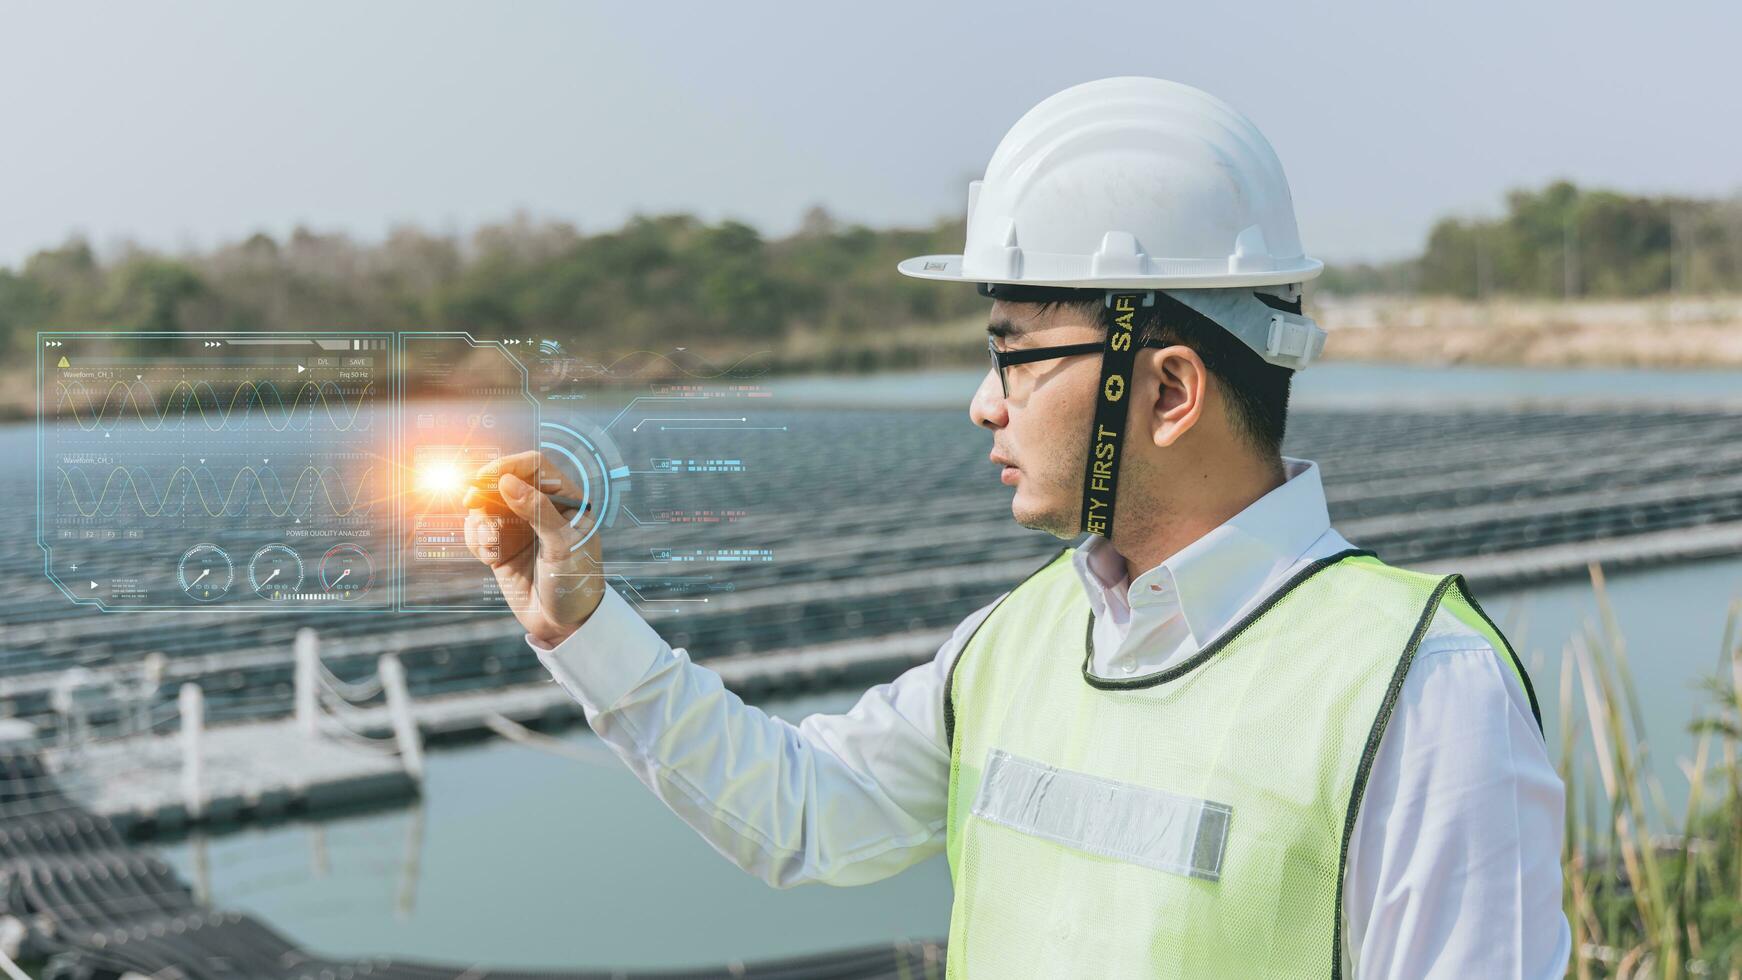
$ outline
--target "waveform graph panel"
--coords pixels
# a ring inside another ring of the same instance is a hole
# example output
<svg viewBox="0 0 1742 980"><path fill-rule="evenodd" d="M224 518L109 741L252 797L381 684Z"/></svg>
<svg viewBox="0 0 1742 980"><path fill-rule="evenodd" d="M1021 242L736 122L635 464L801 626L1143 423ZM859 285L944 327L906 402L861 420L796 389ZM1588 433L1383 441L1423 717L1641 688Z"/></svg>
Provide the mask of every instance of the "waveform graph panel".
<svg viewBox="0 0 1742 980"><path fill-rule="evenodd" d="M389 571L395 563L392 338L387 332L174 333L47 332L38 336L38 534L48 577L73 601L108 610L158 608L267 611L392 609Z"/></svg>
<svg viewBox="0 0 1742 980"><path fill-rule="evenodd" d="M498 460L537 449L540 412L525 365L499 341L481 341L461 332L406 332L399 335L400 380L398 424L401 491L399 495L399 598L401 610L502 609L527 598L505 594L492 570L474 555L466 538L467 493L474 488L500 502L494 474ZM529 543L530 528L500 506L488 507L492 546L516 551Z"/></svg>

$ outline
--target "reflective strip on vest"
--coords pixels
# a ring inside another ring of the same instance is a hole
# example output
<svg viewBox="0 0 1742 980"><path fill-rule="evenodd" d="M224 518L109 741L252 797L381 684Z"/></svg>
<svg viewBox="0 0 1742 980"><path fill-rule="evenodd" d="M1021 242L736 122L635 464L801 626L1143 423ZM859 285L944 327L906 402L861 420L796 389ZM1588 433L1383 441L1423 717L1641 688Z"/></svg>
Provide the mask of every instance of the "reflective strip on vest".
<svg viewBox="0 0 1742 980"><path fill-rule="evenodd" d="M979 818L1064 845L1182 875L1217 880L1231 810L1226 805L1063 770L994 749L991 754L972 813Z"/></svg>
<svg viewBox="0 0 1742 980"><path fill-rule="evenodd" d="M1128 682L1089 676L1089 605L1066 549L1008 594L976 630L951 670L946 707L952 757L947 850L954 888L947 962L948 978L1197 976L1336 976L1341 972L1341 893L1346 854L1366 777L1415 649L1441 606L1496 644L1537 706L1518 658L1455 575L1443 578L1386 566L1367 552L1346 552L1308 566L1209 646L1172 669Z"/></svg>

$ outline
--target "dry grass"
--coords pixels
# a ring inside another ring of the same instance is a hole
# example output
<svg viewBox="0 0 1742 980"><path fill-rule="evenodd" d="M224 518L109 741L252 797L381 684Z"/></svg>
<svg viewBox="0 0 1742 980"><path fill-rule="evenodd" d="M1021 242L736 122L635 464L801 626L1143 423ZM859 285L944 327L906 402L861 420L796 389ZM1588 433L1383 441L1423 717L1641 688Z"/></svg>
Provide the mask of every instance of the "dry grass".
<svg viewBox="0 0 1742 980"><path fill-rule="evenodd" d="M1650 747L1623 638L1607 599L1603 574L1595 564L1589 569L1601 617L1571 642L1559 677L1561 772L1568 793L1564 901L1573 936L1572 977L1708 976L1742 980L1742 759L1742 646L1736 633L1742 602L1732 603L1715 673L1708 686L1713 697L1694 723L1699 736L1693 759L1678 760L1690 787L1685 813L1673 814L1649 765ZM1653 831L1653 827L1679 827L1673 835Z"/></svg>

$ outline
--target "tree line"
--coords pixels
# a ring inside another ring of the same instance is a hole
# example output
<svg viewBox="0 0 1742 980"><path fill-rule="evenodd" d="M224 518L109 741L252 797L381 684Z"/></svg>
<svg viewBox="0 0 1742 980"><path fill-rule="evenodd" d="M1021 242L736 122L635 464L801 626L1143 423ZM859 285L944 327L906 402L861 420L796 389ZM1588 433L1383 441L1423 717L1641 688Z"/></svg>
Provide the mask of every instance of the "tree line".
<svg viewBox="0 0 1742 980"><path fill-rule="evenodd" d="M1583 189L1561 180L1539 190L1514 190L1506 196L1506 214L1494 219L1443 218L1433 226L1421 255L1396 262L1329 267L1315 288L1341 294L1384 292L1483 298L1499 295L1571 298L1625 298L1680 293L1730 293L1742 291L1742 192L1722 200L1627 195L1607 190Z"/></svg>
<svg viewBox="0 0 1742 980"><path fill-rule="evenodd" d="M841 223L814 207L794 234L772 239L737 221L706 222L685 214L637 217L616 229L586 235L566 222L535 220L523 214L459 237L402 227L375 244L300 228L281 240L262 234L201 253L172 255L131 246L101 257L81 238L38 252L16 269L0 269L0 352L26 353L38 329L122 328L166 331L307 329L468 330L478 334L583 338L593 350L705 338L731 345L772 344L800 335L852 342L888 328L953 320L982 312L986 303L971 290L906 279L893 266L907 255L958 251L963 235L959 217L918 228L877 229ZM1459 296L1634 297L1673 292L1742 291L1742 195L1724 200L1634 196L1558 183L1508 194L1506 214L1494 219L1445 218L1434 226L1420 256L1389 263L1334 266L1311 288L1336 293L1395 292Z"/></svg>
<svg viewBox="0 0 1742 980"><path fill-rule="evenodd" d="M482 336L529 336L585 340L588 349L633 348L666 341L714 341L731 346L776 344L791 334L850 337L892 326L934 323L970 315L985 305L972 288L949 289L899 276L894 266L909 255L959 249L961 222L946 220L927 228L878 230L840 223L815 207L794 234L773 240L737 220L711 223L683 214L635 217L618 229L587 235L566 222L534 220L523 213L460 238L400 227L375 245L300 228L281 240L262 234L199 254L170 255L132 247L102 258L82 238L36 253L15 270L0 268L0 351L28 352L37 330L122 328L163 331L268 331L281 329L466 330Z"/></svg>

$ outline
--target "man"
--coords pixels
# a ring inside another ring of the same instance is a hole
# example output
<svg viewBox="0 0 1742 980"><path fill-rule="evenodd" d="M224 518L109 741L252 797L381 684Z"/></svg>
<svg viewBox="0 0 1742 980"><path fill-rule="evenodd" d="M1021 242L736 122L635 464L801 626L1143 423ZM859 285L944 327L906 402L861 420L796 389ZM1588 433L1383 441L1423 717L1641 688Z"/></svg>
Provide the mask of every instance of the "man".
<svg viewBox="0 0 1742 980"><path fill-rule="evenodd" d="M599 535L585 541L530 484L541 477L536 453L498 467L507 505L537 528L541 553L474 510L467 537L502 582L543 661L582 706L589 723L644 782L725 856L775 886L876 881L944 850L955 882L947 964L950 977L1294 976L1561 976L1571 948L1559 876L1563 788L1547 757L1532 689L1517 657L1455 575L1443 579L1388 567L1332 530L1317 465L1280 455L1290 377L1322 349L1324 334L1300 312L1300 284L1322 268L1302 253L1281 165L1252 123L1206 93L1157 79L1115 78L1073 87L1041 103L1014 126L971 191L965 255L911 258L903 273L976 284L990 298L991 368L972 400L970 418L989 432L1017 522L1068 539L1091 532L962 622L933 659L866 693L850 712L785 723L739 701L713 673L667 645L598 575Z"/></svg>

